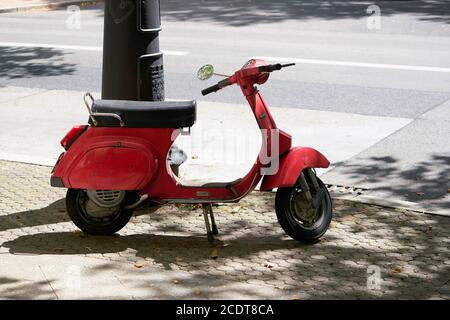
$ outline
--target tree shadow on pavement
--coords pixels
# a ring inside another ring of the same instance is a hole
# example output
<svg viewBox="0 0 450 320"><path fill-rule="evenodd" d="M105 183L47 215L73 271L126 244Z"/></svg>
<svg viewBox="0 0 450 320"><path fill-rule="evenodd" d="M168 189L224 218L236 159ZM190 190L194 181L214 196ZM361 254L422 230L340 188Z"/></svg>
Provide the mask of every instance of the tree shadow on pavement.
<svg viewBox="0 0 450 320"><path fill-rule="evenodd" d="M248 1L234 0L196 0L190 1L168 0L161 3L161 9L164 19L183 21L193 21L216 22L226 25L237 26L245 26L257 23L274 23L289 20L302 20L318 18L328 20L350 18L364 18L369 15L366 11L369 5L375 4L381 7L381 16L388 16L396 14L413 14L419 16L423 20L450 23L450 7L447 0L401 1L363 1L287 0L252 0Z"/></svg>
<svg viewBox="0 0 450 320"><path fill-rule="evenodd" d="M48 48L43 48L11 47L0 47L0 65L1 73L0 78L11 80L23 78L42 77L50 76L69 75L75 73L75 64L62 62L63 61L62 57L67 54L59 50Z"/></svg>
<svg viewBox="0 0 450 320"><path fill-rule="evenodd" d="M54 298L54 294L51 289L47 281L29 281L22 279L13 278L7 277L0 277L0 299L45 299Z"/></svg>
<svg viewBox="0 0 450 320"><path fill-rule="evenodd" d="M24 211L5 215L0 215L0 232L7 231L13 229L33 227L50 225L62 222L71 221L66 211L65 206L65 199L61 199L52 203L48 206L44 208L35 210Z"/></svg>
<svg viewBox="0 0 450 320"><path fill-rule="evenodd" d="M120 235L99 237L88 236L78 232L46 232L21 236L3 244L12 254L81 255L108 260L104 267L100 268L95 272L103 272L118 262L133 264L141 262L160 269L189 272L191 281L200 281L202 276L210 276L230 282L257 283L274 287L290 294L300 293L313 298L417 298L450 297L450 265L446 264L450 258L446 244L449 240L448 228L450 221L442 216L426 216L416 213L391 210L384 211L377 207L336 200L334 220L330 229L321 241L314 245L304 245L285 236L276 221L272 208L268 207L264 213L223 213L216 216L221 234L215 247L211 247L204 236L195 236L202 226L199 210L192 211L189 217L170 206L156 213L157 218L140 216L131 221ZM369 264L381 268L381 290L373 291L367 287ZM143 281L139 286L144 290L149 284ZM218 259L212 259L211 254L215 249ZM163 291L159 294L171 294ZM193 297L187 294L184 298Z"/></svg>
<svg viewBox="0 0 450 320"><path fill-rule="evenodd" d="M450 210L450 200L448 191L450 187L450 156L443 154L432 154L428 161L422 161L412 164L408 167L402 167L400 160L390 156L355 157L348 161L341 164L334 169L329 171L327 174L332 181L335 173L349 181L354 187L365 187L369 188L373 191L381 193L388 197L399 198L409 201L426 204L445 210Z"/></svg>

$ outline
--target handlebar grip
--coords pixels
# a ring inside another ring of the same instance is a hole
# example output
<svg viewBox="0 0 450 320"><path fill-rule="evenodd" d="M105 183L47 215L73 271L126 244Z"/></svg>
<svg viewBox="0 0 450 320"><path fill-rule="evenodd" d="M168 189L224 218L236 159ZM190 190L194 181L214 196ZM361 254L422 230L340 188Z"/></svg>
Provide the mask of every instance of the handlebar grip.
<svg viewBox="0 0 450 320"><path fill-rule="evenodd" d="M221 89L222 88L218 85L220 84L216 84L214 85L209 87L201 91L202 95L204 96L211 93L215 92Z"/></svg>
<svg viewBox="0 0 450 320"><path fill-rule="evenodd" d="M271 72L275 71L280 70L282 69L282 65L279 63L275 64L269 65L269 72Z"/></svg>
<svg viewBox="0 0 450 320"><path fill-rule="evenodd" d="M282 64L278 63L277 64L273 64L265 66L260 67L260 71L265 72L271 72L275 71L280 70L283 68L295 65L295 63Z"/></svg>

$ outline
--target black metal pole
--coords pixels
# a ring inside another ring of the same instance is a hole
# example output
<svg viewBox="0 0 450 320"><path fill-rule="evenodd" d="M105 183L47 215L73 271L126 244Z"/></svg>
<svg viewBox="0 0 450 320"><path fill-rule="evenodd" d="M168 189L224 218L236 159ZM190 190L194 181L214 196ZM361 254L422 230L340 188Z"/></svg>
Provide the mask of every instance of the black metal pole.
<svg viewBox="0 0 450 320"><path fill-rule="evenodd" d="M159 33L161 29L160 0L105 0L104 17L103 61L102 86L102 99L113 100L130 100L163 101L165 97L164 82L163 56L159 47ZM186 159L186 153L173 145L169 155L169 162L174 173L178 175L178 168Z"/></svg>
<svg viewBox="0 0 450 320"><path fill-rule="evenodd" d="M102 99L121 100L135 100L158 101L164 100L164 85L163 56L159 48L159 33L161 29L160 0L106 0L104 12L103 72L102 77Z"/></svg>

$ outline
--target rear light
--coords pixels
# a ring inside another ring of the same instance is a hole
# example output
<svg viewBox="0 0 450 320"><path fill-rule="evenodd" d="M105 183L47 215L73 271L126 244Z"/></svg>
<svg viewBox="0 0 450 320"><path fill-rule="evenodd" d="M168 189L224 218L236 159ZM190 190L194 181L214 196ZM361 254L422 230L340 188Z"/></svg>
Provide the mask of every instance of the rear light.
<svg viewBox="0 0 450 320"><path fill-rule="evenodd" d="M83 132L87 129L88 125L77 125L72 128L61 141L60 143L62 147L66 150L68 150L73 143L75 142L78 137L80 137Z"/></svg>

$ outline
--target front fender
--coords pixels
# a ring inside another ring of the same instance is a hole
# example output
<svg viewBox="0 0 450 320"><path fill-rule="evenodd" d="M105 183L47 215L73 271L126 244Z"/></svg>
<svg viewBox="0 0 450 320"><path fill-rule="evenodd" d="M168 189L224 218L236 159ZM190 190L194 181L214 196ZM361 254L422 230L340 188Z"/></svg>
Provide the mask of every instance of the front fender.
<svg viewBox="0 0 450 320"><path fill-rule="evenodd" d="M295 185L296 182L301 172L306 168L327 168L330 163L328 159L315 149L307 147L296 147L290 149L288 152L280 157L278 171L272 175L265 175L262 181L260 189L262 191L269 191L275 188L282 187L289 187Z"/></svg>

